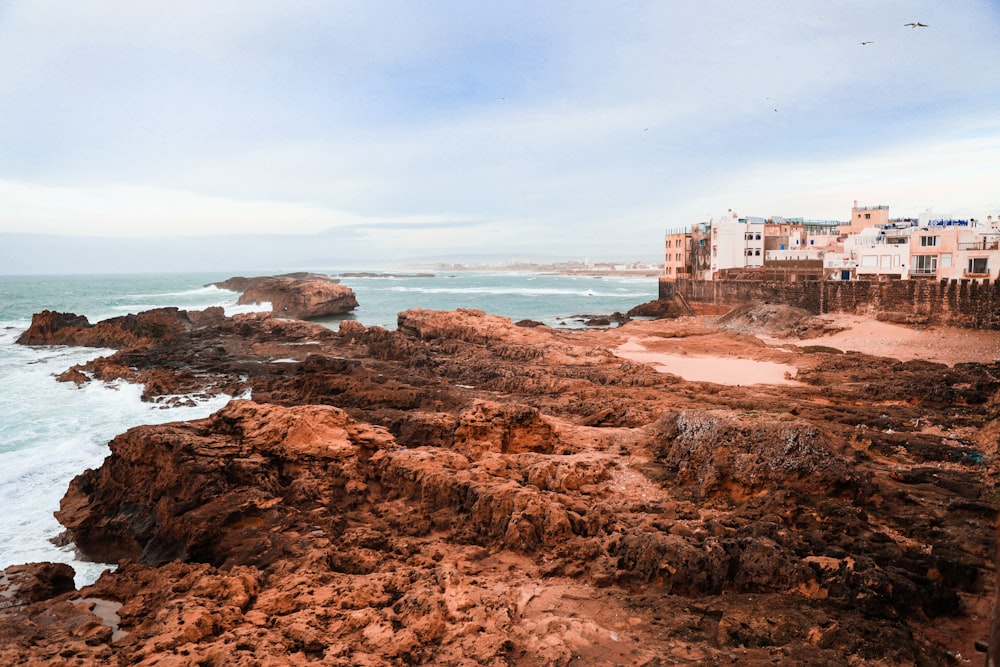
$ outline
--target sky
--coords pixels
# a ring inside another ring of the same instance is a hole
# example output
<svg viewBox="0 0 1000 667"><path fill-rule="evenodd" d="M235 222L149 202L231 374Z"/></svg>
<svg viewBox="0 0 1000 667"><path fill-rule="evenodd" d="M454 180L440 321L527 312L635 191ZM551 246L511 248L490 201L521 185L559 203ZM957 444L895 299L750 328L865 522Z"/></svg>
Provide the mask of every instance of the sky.
<svg viewBox="0 0 1000 667"><path fill-rule="evenodd" d="M957 217L1000 215L1000 4L993 0L793 0L613 1L284 1L0 0L0 273L158 270L379 265L446 258L658 259L664 232L725 214L849 220L851 204L889 205L892 217L916 216L928 209Z"/></svg>

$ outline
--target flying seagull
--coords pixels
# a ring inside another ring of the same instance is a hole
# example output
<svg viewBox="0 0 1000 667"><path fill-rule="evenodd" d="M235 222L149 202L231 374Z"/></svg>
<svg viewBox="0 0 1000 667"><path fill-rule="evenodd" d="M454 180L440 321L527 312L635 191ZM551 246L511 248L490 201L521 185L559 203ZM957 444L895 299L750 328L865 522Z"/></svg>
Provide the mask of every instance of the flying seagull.
<svg viewBox="0 0 1000 667"><path fill-rule="evenodd" d="M863 46L874 43L874 41L863 41L859 43Z"/></svg>
<svg viewBox="0 0 1000 667"><path fill-rule="evenodd" d="M925 24L921 22L911 22L903 25L912 29L919 27L929 27Z"/></svg>

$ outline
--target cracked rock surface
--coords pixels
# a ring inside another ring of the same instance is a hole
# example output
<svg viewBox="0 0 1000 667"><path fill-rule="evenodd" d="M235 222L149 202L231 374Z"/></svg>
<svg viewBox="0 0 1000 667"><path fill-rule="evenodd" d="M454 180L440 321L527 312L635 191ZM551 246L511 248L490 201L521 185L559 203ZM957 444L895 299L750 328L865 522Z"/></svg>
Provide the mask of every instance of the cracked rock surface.
<svg viewBox="0 0 1000 667"><path fill-rule="evenodd" d="M746 333L717 329L693 318L628 323L617 329L577 331L522 326L481 312L409 310L394 331L344 321L338 330L256 314L224 318L158 313L161 334L67 372L62 379L79 382L118 378L144 383L146 400L171 400L185 394L250 394L203 420L134 428L112 440L107 461L73 480L57 516L83 555L119 566L77 592L63 567L36 563L7 569L0 579L0 664L104 665L939 665L973 657L973 642L986 639L995 582L993 562L1000 364L933 364L765 343ZM797 368L795 386L729 385L687 381L612 353L628 338L656 339L669 352L777 361Z"/></svg>

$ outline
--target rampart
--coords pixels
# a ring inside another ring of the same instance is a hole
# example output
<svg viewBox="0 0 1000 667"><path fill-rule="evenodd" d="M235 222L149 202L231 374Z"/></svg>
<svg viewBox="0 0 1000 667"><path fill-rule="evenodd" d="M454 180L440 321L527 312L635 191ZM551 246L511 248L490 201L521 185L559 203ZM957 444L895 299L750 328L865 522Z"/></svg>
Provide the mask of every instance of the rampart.
<svg viewBox="0 0 1000 667"><path fill-rule="evenodd" d="M752 303L780 303L804 309L814 314L835 313L861 314L882 320L902 323L945 325L985 329L1000 329L1000 281L962 279L958 280L833 281L811 280L783 281L757 280L667 280L661 277L659 284L659 299L669 300L679 293L691 306L705 305L734 307Z"/></svg>

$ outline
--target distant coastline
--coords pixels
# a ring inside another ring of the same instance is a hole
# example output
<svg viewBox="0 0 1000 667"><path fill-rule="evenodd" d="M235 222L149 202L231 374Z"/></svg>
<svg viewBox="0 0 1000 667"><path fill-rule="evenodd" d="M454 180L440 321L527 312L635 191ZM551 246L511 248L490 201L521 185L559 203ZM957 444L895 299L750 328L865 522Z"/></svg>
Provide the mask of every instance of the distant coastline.
<svg viewBox="0 0 1000 667"><path fill-rule="evenodd" d="M646 277L662 275L662 266L648 262L622 262L618 263L606 262L565 262L547 263L525 262L504 262L502 263L438 263L424 267L442 272L453 271L528 272L562 275L576 275L596 277L607 276L642 276Z"/></svg>

